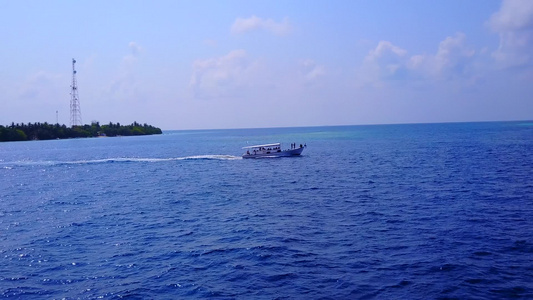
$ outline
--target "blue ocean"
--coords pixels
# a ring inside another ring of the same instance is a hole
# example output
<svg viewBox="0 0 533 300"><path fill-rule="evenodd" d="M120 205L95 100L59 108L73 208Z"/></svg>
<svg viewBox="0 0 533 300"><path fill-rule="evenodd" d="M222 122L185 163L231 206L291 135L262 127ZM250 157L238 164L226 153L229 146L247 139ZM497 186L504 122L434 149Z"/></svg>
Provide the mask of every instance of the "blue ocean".
<svg viewBox="0 0 533 300"><path fill-rule="evenodd" d="M533 122L502 122L214 130L165 131L163 135L0 143L0 294L2 298L30 299L349 299L533 299ZM241 159L243 146L281 142L286 149L293 143L308 145L300 157L257 159Z"/></svg>

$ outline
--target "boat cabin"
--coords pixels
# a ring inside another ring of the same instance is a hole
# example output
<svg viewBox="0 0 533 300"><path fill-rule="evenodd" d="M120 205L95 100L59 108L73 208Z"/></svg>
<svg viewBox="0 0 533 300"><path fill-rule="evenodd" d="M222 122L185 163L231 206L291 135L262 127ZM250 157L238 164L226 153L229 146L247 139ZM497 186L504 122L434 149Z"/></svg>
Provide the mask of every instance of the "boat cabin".
<svg viewBox="0 0 533 300"><path fill-rule="evenodd" d="M274 153L281 152L281 144L279 143L275 143L273 144L255 145L253 146L243 147L243 149L247 149L246 154L249 155L261 155Z"/></svg>

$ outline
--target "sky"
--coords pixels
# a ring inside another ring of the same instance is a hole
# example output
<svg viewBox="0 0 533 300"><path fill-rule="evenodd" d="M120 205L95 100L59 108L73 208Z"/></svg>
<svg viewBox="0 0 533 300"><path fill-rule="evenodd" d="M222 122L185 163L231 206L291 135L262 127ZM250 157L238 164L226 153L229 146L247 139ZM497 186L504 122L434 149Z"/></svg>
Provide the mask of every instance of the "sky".
<svg viewBox="0 0 533 300"><path fill-rule="evenodd" d="M0 0L0 124L39 122L70 124L70 87L72 83L72 58L76 59L78 91L83 123L147 123L166 130L416 123L524 120L533 120L533 0L457 0L435 1L416 0L282 1L180 1L176 0L132 1L56 1Z"/></svg>

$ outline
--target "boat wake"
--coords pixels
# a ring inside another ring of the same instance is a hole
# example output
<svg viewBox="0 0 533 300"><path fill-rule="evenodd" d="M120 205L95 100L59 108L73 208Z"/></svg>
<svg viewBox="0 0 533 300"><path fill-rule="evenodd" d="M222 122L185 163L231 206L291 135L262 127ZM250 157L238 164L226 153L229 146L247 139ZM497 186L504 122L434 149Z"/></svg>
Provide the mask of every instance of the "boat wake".
<svg viewBox="0 0 533 300"><path fill-rule="evenodd" d="M66 161L27 161L5 162L0 162L1 169L11 169L16 166L46 166L69 165L97 164L112 163L151 163L175 161L200 160L214 160L218 161L223 160L241 160L243 157L228 155L197 155L193 156L189 156L172 158L111 158L88 160Z"/></svg>

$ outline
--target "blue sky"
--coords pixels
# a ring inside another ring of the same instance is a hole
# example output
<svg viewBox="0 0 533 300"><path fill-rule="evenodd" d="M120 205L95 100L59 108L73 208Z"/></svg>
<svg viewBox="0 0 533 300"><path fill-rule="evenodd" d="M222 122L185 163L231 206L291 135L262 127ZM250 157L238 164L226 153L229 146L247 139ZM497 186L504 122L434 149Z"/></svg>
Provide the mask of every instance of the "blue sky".
<svg viewBox="0 0 533 300"><path fill-rule="evenodd" d="M166 129L188 129L438 122L449 122L533 119L533 0L416 1L412 0L348 1L23 1L0 1L0 124L23 122L55 122L58 110L60 123L69 125L69 110L72 58L77 60L77 77L83 122L145 122Z"/></svg>

